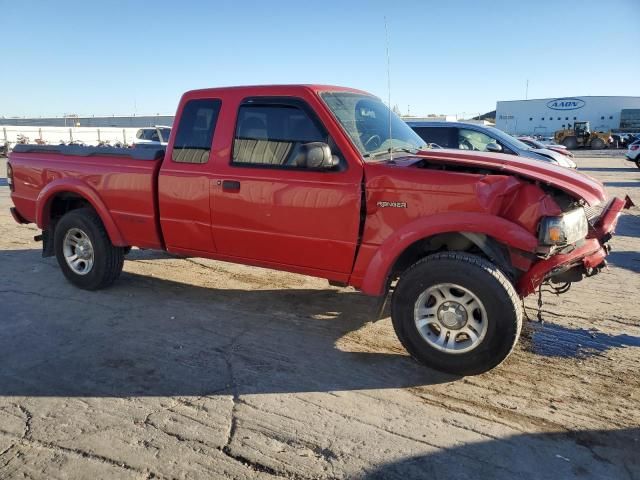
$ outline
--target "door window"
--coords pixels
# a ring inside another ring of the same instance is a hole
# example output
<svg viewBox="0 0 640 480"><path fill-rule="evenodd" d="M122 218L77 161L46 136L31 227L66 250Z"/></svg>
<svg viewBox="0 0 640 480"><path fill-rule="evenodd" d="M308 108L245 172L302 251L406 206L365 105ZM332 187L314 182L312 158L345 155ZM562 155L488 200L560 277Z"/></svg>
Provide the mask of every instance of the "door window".
<svg viewBox="0 0 640 480"><path fill-rule="evenodd" d="M498 143L495 139L481 132L473 130L461 128L458 135L458 148L462 150L487 151L487 145L491 143Z"/></svg>
<svg viewBox="0 0 640 480"><path fill-rule="evenodd" d="M267 167L292 168L300 168L305 166L301 152L301 146L307 143L316 142L328 143L328 136L303 108L293 105L265 104L250 104L240 106L238 116L232 159L232 165L257 165Z"/></svg>

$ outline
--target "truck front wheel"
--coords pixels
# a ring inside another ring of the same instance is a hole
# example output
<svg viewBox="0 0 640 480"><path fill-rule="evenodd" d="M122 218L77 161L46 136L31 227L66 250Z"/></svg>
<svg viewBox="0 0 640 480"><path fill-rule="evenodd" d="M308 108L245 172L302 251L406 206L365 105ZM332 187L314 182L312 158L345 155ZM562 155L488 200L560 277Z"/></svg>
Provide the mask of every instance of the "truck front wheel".
<svg viewBox="0 0 640 480"><path fill-rule="evenodd" d="M391 309L393 326L399 339L408 352L418 361L435 369L459 375L473 375L485 372L499 365L512 352L520 333L522 322L522 313L517 294L509 280L492 263L478 256L461 252L445 252L428 256L414 264L401 277L393 294Z"/></svg>
<svg viewBox="0 0 640 480"><path fill-rule="evenodd" d="M83 208L68 212L57 223L54 236L54 246L57 260L66 278L77 287L88 290L97 290L111 285L118 277L122 271L124 260L124 248L113 246L99 217L93 209Z"/></svg>

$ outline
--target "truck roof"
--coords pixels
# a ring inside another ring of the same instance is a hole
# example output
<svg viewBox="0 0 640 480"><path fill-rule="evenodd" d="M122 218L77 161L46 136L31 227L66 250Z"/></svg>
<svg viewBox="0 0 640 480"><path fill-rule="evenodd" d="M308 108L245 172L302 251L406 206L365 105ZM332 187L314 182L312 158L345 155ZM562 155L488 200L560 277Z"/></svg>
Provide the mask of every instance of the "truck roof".
<svg viewBox="0 0 640 480"><path fill-rule="evenodd" d="M282 95L285 91L289 94L294 94L304 92L310 92L317 93L330 91L333 92L346 92L368 95L372 95L368 92L352 88L332 85L312 84L274 84L270 85L255 85L239 86L219 87L191 90L186 92L185 96L208 94L213 94L230 90L237 91L246 91L247 96L258 95Z"/></svg>

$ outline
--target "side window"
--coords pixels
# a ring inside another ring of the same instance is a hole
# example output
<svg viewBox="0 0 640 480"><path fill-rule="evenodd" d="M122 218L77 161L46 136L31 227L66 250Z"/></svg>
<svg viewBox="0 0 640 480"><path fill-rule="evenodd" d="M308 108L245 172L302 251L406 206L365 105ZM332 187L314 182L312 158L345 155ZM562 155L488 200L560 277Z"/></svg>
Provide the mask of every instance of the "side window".
<svg viewBox="0 0 640 480"><path fill-rule="evenodd" d="M414 130L426 143L432 143L444 148L458 148L457 140L456 129L451 127L415 127Z"/></svg>
<svg viewBox="0 0 640 480"><path fill-rule="evenodd" d="M302 153L304 144L315 142L330 143L327 135L313 120L304 109L295 105L279 104L246 104L240 106L238 114L232 159L232 165L253 165L274 166L288 168L304 168L306 164Z"/></svg>
<svg viewBox="0 0 640 480"><path fill-rule="evenodd" d="M472 130L462 128L459 129L458 142L458 148L464 150L487 151L486 146L490 143L497 143L497 141L484 133Z"/></svg>
<svg viewBox="0 0 640 480"><path fill-rule="evenodd" d="M182 111L173 147L172 161L182 163L207 163L209 156L213 137L221 104L221 100L211 99L188 100Z"/></svg>
<svg viewBox="0 0 640 480"><path fill-rule="evenodd" d="M139 129L136 134L136 138L139 139L143 139L143 135L144 131L145 130Z"/></svg>
<svg viewBox="0 0 640 480"><path fill-rule="evenodd" d="M160 142L160 138L156 129L150 131L150 138L148 138L152 141Z"/></svg>

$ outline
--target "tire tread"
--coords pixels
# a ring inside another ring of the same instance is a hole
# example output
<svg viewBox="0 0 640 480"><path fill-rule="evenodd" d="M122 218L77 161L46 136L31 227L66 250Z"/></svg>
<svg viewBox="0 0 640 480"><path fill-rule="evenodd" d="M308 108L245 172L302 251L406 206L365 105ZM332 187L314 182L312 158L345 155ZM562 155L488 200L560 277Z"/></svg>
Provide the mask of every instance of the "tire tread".
<svg viewBox="0 0 640 480"><path fill-rule="evenodd" d="M76 216L92 224L100 238L102 244L106 246L105 251L97 252L98 246L94 244L94 253L97 257L98 254L105 256L105 271L97 283L78 282L76 281L72 282L79 287L88 290L96 290L106 288L115 282L119 277L124 265L124 248L114 246L111 241L102 221L97 213L91 208L80 208L69 212L62 217L62 219L69 218Z"/></svg>
<svg viewBox="0 0 640 480"><path fill-rule="evenodd" d="M473 254L457 251L448 251L429 255L416 262L406 270L403 273L394 292L394 298L398 289L397 287L401 285L402 279L415 270L420 269L431 263L446 260L451 260L464 263L481 269L493 277L502 287L507 294L513 309L512 313L516 320L516 327L512 337L508 339L510 348L505 356L495 365L492 368L498 365L511 355L514 349L522 329L523 312L520 306L520 299L513 285L505 275L492 263L488 260ZM400 316L394 310L395 303L392 299L392 322L399 340L413 358L422 363L418 355L413 346L406 336L404 329L401 324Z"/></svg>

